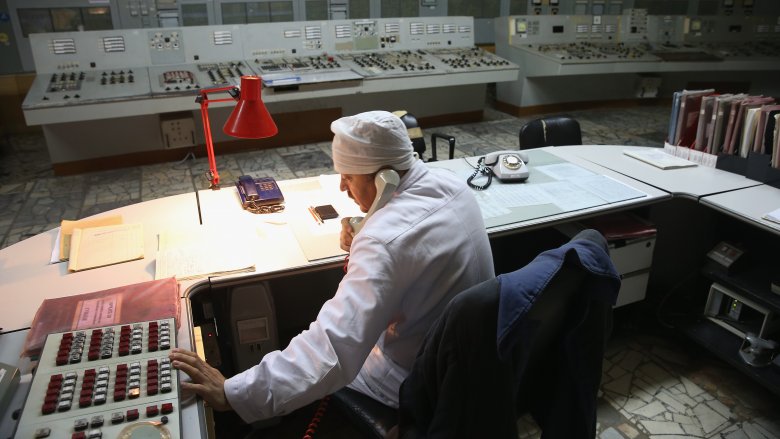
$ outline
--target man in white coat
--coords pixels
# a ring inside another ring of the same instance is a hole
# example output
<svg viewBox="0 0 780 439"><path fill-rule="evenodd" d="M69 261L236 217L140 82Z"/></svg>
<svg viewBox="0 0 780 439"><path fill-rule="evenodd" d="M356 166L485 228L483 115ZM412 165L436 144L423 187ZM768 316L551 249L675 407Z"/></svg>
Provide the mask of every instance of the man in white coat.
<svg viewBox="0 0 780 439"><path fill-rule="evenodd" d="M249 423L285 414L347 386L362 392L389 406L398 407L398 388L409 372L426 332L453 296L478 283L494 277L492 255L482 216L474 195L463 179L446 170L430 168L415 157L406 128L398 117L389 112L373 111L338 119L330 126L335 135L332 146L334 168L341 176L340 186L366 213L377 195L374 177L381 169L393 169L400 175L400 182L387 204L365 220L360 231L354 234L346 218L342 220L341 247L349 252L347 270L333 298L327 301L310 327L292 339L285 349L268 353L259 364L228 379L188 350L174 349L170 355L173 366L187 373L193 381L181 385L183 391L194 391L217 410L233 410Z"/></svg>

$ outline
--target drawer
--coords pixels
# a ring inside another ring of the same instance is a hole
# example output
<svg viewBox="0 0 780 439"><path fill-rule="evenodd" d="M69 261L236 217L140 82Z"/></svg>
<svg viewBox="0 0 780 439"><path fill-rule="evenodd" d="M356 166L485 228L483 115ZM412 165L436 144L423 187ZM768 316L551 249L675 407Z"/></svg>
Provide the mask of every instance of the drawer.
<svg viewBox="0 0 780 439"><path fill-rule="evenodd" d="M619 274L625 274L650 268L655 244L655 237L646 238L629 241L624 245L618 247L613 243L609 243L610 249L610 255Z"/></svg>
<svg viewBox="0 0 780 439"><path fill-rule="evenodd" d="M645 298L647 286L649 278L649 270L644 270L644 271L623 277L617 300L615 307L618 307L639 301Z"/></svg>

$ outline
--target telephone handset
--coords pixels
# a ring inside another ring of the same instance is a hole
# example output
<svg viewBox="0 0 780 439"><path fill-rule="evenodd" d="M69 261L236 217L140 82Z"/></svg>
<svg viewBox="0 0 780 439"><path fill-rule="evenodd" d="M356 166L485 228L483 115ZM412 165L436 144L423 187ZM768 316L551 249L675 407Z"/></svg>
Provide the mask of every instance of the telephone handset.
<svg viewBox="0 0 780 439"><path fill-rule="evenodd" d="M527 153L520 151L499 151L490 153L485 156L485 165L491 167L494 174L500 181L524 181L530 176L526 164L529 161Z"/></svg>
<svg viewBox="0 0 780 439"><path fill-rule="evenodd" d="M384 169L377 173L374 180L377 190L376 196L365 217L354 217L350 218L349 223L356 235L361 230L365 220L375 213L375 211L384 206L392 197L392 195L398 186L400 181L400 177L396 171L391 169Z"/></svg>

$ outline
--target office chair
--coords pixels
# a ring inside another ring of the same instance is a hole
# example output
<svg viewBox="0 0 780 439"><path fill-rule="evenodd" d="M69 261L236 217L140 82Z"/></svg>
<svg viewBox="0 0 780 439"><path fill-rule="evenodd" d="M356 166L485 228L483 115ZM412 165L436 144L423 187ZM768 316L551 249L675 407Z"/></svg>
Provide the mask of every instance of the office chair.
<svg viewBox="0 0 780 439"><path fill-rule="evenodd" d="M441 437L517 437L517 417L529 412L542 430L544 438L593 439L596 426L596 401L606 340L611 329L611 312L621 283L607 252L607 241L595 230L585 230L561 247L543 253L523 268L477 285L457 295L428 333L411 372L400 388L400 409L396 411L350 389L336 391L333 400L365 437L382 438L388 435L404 438Z"/></svg>
<svg viewBox="0 0 780 439"><path fill-rule="evenodd" d="M565 115L558 115L533 120L525 124L519 131L519 149L527 149L548 146L581 145L582 141L580 125L575 119Z"/></svg>
<svg viewBox="0 0 780 439"><path fill-rule="evenodd" d="M400 118L406 127L412 142L413 149L418 155L421 160L430 162L437 161L437 139L441 139L447 141L449 145L449 160L454 158L455 143L456 139L452 136L441 133L433 133L431 136L431 157L428 161L423 158L426 151L426 146L425 139L416 117L404 110L400 110L392 113Z"/></svg>

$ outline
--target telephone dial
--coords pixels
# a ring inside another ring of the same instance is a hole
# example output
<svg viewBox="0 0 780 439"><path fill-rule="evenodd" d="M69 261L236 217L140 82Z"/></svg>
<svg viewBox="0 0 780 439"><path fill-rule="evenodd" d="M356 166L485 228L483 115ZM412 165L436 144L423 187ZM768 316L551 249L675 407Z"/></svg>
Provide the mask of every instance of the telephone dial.
<svg viewBox="0 0 780 439"><path fill-rule="evenodd" d="M374 180L377 191L376 197L365 216L366 217L354 217L350 218L349 223L356 235L361 230L365 221L379 209L389 202L392 196L399 184L400 178L397 172L391 169L384 169L377 173Z"/></svg>
<svg viewBox="0 0 780 439"><path fill-rule="evenodd" d="M472 175L468 178L467 182L470 187L479 190L485 190L492 182L492 177L494 176L503 182L522 182L528 179L529 175L529 171L526 165L529 160L527 153L522 151L498 151L490 153L479 159L477 167ZM477 185L471 181L479 175L487 176L487 182L482 185Z"/></svg>

